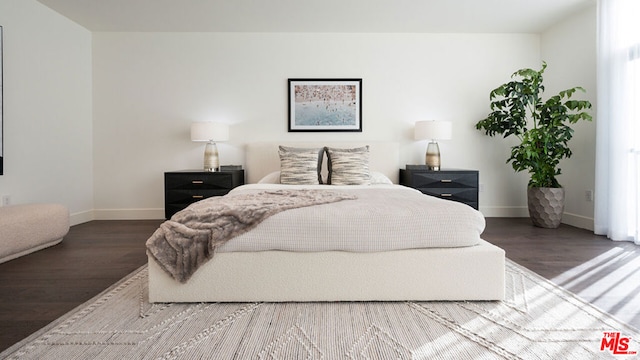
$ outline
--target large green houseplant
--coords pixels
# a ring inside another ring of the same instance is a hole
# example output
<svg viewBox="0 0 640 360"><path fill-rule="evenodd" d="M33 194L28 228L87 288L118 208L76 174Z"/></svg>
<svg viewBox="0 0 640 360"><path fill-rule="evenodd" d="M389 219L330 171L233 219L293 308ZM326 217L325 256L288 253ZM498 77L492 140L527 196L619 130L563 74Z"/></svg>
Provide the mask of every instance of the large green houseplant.
<svg viewBox="0 0 640 360"><path fill-rule="evenodd" d="M567 145L574 132L570 125L582 120L591 121L593 117L586 111L592 107L590 101L570 99L577 90L584 92L582 87L574 87L560 92L544 101L542 97L544 91L543 74L548 64L543 62L541 70L523 69L516 71L512 76L513 80L494 89L490 94L490 104L491 112L487 117L476 124L476 129L484 131L486 135L493 136L499 134L504 137L515 136L521 143L511 148L511 156L507 159L516 171L528 171L530 178L528 185L528 199L530 216L536 226L553 228L559 226L564 206L564 191L556 177L562 173L558 166L561 159L568 158L573 154Z"/></svg>

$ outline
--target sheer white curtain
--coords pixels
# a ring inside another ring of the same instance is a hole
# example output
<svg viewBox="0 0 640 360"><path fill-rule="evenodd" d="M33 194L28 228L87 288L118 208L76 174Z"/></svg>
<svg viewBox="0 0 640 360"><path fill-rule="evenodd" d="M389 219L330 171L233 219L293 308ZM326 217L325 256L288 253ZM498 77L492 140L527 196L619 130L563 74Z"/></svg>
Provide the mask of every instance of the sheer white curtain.
<svg viewBox="0 0 640 360"><path fill-rule="evenodd" d="M598 84L596 128L596 170L595 233L605 235L613 240L632 241L640 245L639 229L640 223L640 55L640 22L637 18L640 13L640 0L598 0Z"/></svg>

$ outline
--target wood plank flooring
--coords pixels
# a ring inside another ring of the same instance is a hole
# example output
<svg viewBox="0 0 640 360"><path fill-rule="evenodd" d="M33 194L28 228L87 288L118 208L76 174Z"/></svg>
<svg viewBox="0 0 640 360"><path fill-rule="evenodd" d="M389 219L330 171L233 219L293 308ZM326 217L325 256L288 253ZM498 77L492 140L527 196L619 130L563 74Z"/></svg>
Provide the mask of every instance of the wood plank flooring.
<svg viewBox="0 0 640 360"><path fill-rule="evenodd" d="M129 273L146 263L145 242L162 221L94 221L72 227L69 233L60 244L5 263L0 264L0 350L3 350L22 339L96 295Z"/></svg>
<svg viewBox="0 0 640 360"><path fill-rule="evenodd" d="M0 352L96 295L124 276L146 263L144 243L162 221L146 220L142 221L94 221L73 227L62 244L4 263L0 265ZM508 257L518 263L555 282L640 329L640 247L629 243L613 242L584 230L565 225L553 230L534 228L527 218L488 218L483 238L505 249Z"/></svg>

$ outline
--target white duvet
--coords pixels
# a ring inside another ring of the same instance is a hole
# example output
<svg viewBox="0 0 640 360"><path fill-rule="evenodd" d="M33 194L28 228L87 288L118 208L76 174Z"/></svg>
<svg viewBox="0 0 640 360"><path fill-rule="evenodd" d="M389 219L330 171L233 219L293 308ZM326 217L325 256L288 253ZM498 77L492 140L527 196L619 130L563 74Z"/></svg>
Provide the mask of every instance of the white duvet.
<svg viewBox="0 0 640 360"><path fill-rule="evenodd" d="M315 252L339 250L353 252L375 252L414 248L455 247L472 246L478 244L485 225L485 220L481 213L465 204L441 199L425 195L414 189L398 185L373 185L353 186L307 185L303 186L272 184L248 184L234 189L231 193L256 192L268 189L290 189L301 188L324 189L335 191L345 191L356 195L359 199L288 210L269 217L253 230L232 239L218 249L219 252L246 252L276 250L304 252Z"/></svg>

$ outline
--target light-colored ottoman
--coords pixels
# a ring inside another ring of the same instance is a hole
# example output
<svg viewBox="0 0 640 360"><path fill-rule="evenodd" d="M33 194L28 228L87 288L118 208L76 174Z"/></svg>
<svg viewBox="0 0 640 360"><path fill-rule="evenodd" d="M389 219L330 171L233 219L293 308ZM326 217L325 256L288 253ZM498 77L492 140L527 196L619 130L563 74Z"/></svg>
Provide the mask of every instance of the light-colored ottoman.
<svg viewBox="0 0 640 360"><path fill-rule="evenodd" d="M0 207L0 263L5 262L41 249L60 243L70 229L69 212L65 206L58 204L26 204Z"/></svg>

